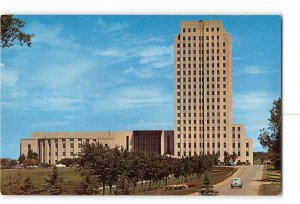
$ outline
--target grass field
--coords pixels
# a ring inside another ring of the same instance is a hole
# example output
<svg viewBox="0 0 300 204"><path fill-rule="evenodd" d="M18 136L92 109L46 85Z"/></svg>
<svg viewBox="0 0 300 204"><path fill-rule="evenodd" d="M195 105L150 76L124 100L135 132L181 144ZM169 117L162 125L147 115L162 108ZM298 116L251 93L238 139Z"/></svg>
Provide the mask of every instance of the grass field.
<svg viewBox="0 0 300 204"><path fill-rule="evenodd" d="M52 168L38 168L36 169L7 169L1 170L1 185L8 182L10 177L14 177L16 174L20 173L22 177L22 179L24 179L29 176L31 178L34 185L39 186L48 175L51 174ZM82 179L80 175L76 175L75 170L75 168L62 168L64 169L59 169L59 172L62 177L64 177L64 181L69 182L78 182L82 180Z"/></svg>
<svg viewBox="0 0 300 204"><path fill-rule="evenodd" d="M10 178L20 173L23 181L26 177L30 176L35 186L40 186L48 175L51 174L52 168L39 168L37 169L25 169L15 170L9 169L1 170L1 185L8 182ZM196 186L185 190L164 190L164 185L161 181L161 187L156 189L149 189L149 184L143 184L143 191L141 191L142 185L138 183L138 195L185 195L193 193L200 190L202 185L203 176L199 177L194 177L185 181L187 182L191 182L196 184ZM233 173L237 169L230 167L215 167L209 175L210 181L212 185L220 182L224 180ZM83 179L80 175L76 175L74 168L64 168L59 170L59 174L63 177L66 184L77 183ZM167 184L167 185L171 184L180 183L181 179L176 181L174 178L169 178ZM105 194L109 193L107 189Z"/></svg>
<svg viewBox="0 0 300 204"><path fill-rule="evenodd" d="M259 195L280 195L281 193L281 177L282 179L281 171L275 170L273 166L268 166L268 169L264 171L266 171L266 180L267 182L271 182L271 184L263 184L260 186ZM265 180L265 177L264 178Z"/></svg>
<svg viewBox="0 0 300 204"><path fill-rule="evenodd" d="M196 177L186 181L189 182L197 184L195 185L197 186L184 190L164 190L162 186L161 188L154 190L146 190L143 192L139 194L144 195L184 195L191 194L195 192L200 191L202 185L203 177L203 176L199 177ZM211 173L209 175L210 183L213 185L220 182L224 180L237 170L236 169L231 167L215 167ZM167 185L176 183L175 181L174 183L174 178L170 178Z"/></svg>

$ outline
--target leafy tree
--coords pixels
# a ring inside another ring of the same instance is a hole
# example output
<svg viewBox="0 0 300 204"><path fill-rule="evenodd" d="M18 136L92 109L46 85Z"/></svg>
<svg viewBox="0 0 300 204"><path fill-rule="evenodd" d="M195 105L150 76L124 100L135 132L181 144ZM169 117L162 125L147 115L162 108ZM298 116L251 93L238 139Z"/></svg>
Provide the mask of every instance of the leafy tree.
<svg viewBox="0 0 300 204"><path fill-rule="evenodd" d="M19 43L21 46L25 44L29 47L31 47L31 40L34 35L32 34L25 34L21 29L24 27L25 23L23 20L17 18L12 15L2 15L1 18L1 42L2 48L9 47L13 46L15 40L19 41Z"/></svg>
<svg viewBox="0 0 300 204"><path fill-rule="evenodd" d="M205 174L203 183L202 190L199 192L203 195L217 195L218 193L218 191L215 191L213 186L210 183L209 178L207 174Z"/></svg>
<svg viewBox="0 0 300 204"><path fill-rule="evenodd" d="M24 154L21 154L18 159L19 164L22 164L25 159L26 159Z"/></svg>
<svg viewBox="0 0 300 204"><path fill-rule="evenodd" d="M224 153L224 162L225 164L229 163L230 159L231 159L229 154L226 150Z"/></svg>
<svg viewBox="0 0 300 204"><path fill-rule="evenodd" d="M87 174L79 184L79 189L78 187L77 194L80 195L96 195L97 193L97 186L95 182L93 177L91 175Z"/></svg>
<svg viewBox="0 0 300 204"><path fill-rule="evenodd" d="M17 161L15 159L7 158L1 158L1 168L12 168L12 167L17 165Z"/></svg>
<svg viewBox="0 0 300 204"><path fill-rule="evenodd" d="M38 161L34 159L25 159L23 162L23 166L25 167L30 166L34 166L38 165Z"/></svg>
<svg viewBox="0 0 300 204"><path fill-rule="evenodd" d="M231 155L230 156L230 160L233 162L235 162L237 157L237 154L235 152Z"/></svg>
<svg viewBox="0 0 300 204"><path fill-rule="evenodd" d="M54 166L52 170L52 174L47 177L49 178L46 178L44 183L42 187L42 193L48 195L61 195L66 193L66 192L63 187L63 177L61 177L56 166Z"/></svg>
<svg viewBox="0 0 300 204"><path fill-rule="evenodd" d="M34 159L38 161L38 154L37 153L32 151L32 149L30 149L28 150L27 159Z"/></svg>
<svg viewBox="0 0 300 204"><path fill-rule="evenodd" d="M19 169L14 177L9 177L9 179L8 183L3 183L5 184L1 185L1 193L4 195L22 195L23 193L22 189L21 191L22 176L20 171Z"/></svg>
<svg viewBox="0 0 300 204"><path fill-rule="evenodd" d="M273 161L280 161L281 159L281 150L282 130L282 115L281 98L277 99L279 100L274 100L272 109L270 110L270 114L268 132L265 128L260 131L260 135L258 139L259 140L261 145L268 150L268 151L272 156L270 159Z"/></svg>
<svg viewBox="0 0 300 204"><path fill-rule="evenodd" d="M126 175L121 175L118 179L117 183L116 184L116 190L114 190L114 194L117 195L128 195L129 193L130 184Z"/></svg>
<svg viewBox="0 0 300 204"><path fill-rule="evenodd" d="M34 186L30 177L28 177L24 180L23 184L20 188L23 192L24 195L33 195L38 194L37 188Z"/></svg>

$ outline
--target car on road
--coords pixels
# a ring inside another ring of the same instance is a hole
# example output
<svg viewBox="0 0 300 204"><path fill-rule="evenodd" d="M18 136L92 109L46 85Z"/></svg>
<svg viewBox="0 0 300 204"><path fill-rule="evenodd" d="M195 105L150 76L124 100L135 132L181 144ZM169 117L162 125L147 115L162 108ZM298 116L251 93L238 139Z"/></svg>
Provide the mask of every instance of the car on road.
<svg viewBox="0 0 300 204"><path fill-rule="evenodd" d="M242 182L240 178L233 178L231 182L231 188L238 187L242 188Z"/></svg>

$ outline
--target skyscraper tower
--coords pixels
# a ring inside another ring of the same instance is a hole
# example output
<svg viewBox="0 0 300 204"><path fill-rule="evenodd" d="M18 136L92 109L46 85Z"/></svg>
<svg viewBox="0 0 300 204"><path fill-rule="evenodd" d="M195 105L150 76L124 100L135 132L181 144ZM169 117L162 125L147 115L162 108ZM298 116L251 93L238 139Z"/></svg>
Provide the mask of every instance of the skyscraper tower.
<svg viewBox="0 0 300 204"><path fill-rule="evenodd" d="M211 20L209 21L191 21L181 22L180 27L180 33L175 36L174 43L174 144L174 153L177 157L219 153L221 162L223 160L225 151L231 154L235 153L238 157L236 161L253 163L252 140L245 137L245 129L243 124L232 124L232 43L230 33L226 32L221 21L217 20Z"/></svg>

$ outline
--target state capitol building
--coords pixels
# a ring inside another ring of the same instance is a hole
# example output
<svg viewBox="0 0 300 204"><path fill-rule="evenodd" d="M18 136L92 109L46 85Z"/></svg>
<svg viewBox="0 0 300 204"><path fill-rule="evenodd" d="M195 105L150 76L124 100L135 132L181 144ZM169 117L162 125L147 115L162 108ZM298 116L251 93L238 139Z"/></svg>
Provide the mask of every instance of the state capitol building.
<svg viewBox="0 0 300 204"><path fill-rule="evenodd" d="M177 158L198 155L220 153L219 161L223 161L225 151L231 154L236 153L237 157L236 161L253 164L253 147L252 138L245 138L245 128L243 124L232 124L232 42L230 33L226 32L221 21L217 20L199 21L185 21L180 23L180 32L175 35L174 42L174 130L154 130L90 132L33 132L30 139L20 139L20 154L27 155L28 149L31 149L38 154L41 163L55 164L63 158L72 158L77 157L83 143L101 143L109 147L122 146L129 151L142 151L150 153L167 154Z"/></svg>

